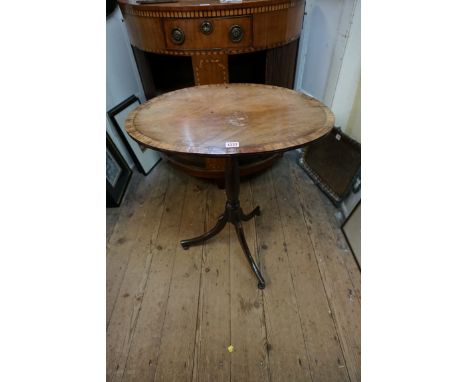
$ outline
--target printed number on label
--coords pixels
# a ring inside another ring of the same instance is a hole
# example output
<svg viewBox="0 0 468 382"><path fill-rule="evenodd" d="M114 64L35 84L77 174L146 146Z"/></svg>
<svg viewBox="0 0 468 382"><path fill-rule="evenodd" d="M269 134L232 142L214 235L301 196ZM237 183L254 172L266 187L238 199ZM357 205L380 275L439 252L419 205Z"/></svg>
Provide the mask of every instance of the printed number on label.
<svg viewBox="0 0 468 382"><path fill-rule="evenodd" d="M226 142L225 145L226 148L239 147L239 142Z"/></svg>

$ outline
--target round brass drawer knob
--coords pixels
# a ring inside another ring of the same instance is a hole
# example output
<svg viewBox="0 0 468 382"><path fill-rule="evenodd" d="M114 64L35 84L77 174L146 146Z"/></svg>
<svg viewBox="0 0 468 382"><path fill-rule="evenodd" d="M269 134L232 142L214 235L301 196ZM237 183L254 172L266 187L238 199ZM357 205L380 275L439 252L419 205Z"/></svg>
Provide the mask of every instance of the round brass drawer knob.
<svg viewBox="0 0 468 382"><path fill-rule="evenodd" d="M171 39L174 44L180 45L184 43L185 39L185 35L182 29L180 28L173 28L171 32Z"/></svg>
<svg viewBox="0 0 468 382"><path fill-rule="evenodd" d="M203 21L200 26L200 29L203 34L207 35L211 34L213 30L213 26L211 22L209 21Z"/></svg>
<svg viewBox="0 0 468 382"><path fill-rule="evenodd" d="M229 34L231 41L236 43L241 41L244 35L243 29L238 25L232 25L230 29Z"/></svg>

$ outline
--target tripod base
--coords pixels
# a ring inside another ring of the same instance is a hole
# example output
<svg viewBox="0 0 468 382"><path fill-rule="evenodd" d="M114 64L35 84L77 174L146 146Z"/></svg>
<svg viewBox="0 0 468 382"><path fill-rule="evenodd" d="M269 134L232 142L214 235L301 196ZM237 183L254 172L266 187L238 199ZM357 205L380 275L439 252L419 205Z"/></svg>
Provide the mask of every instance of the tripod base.
<svg viewBox="0 0 468 382"><path fill-rule="evenodd" d="M229 157L226 162L226 172L225 170L227 200L224 213L219 217L217 222L214 227L205 233L197 237L180 241L183 248L187 249L191 246L199 244L211 238L220 232L228 222L234 225L239 242L252 270L257 278L258 282L258 289L265 289L265 282L262 275L249 250L242 225L242 221L247 221L260 214L260 207L258 206L252 211L247 214L243 212L238 199L239 193L239 175L238 162L236 157Z"/></svg>
<svg viewBox="0 0 468 382"><path fill-rule="evenodd" d="M214 227L205 233L197 237L189 239L183 240L180 242L183 248L187 250L191 246L199 244L213 237L220 232L228 222L234 225L237 236L243 251L251 267L251 268L258 280L258 289L265 289L265 282L261 273L251 254L246 241L244 231L242 225L242 221L247 221L260 214L260 207L258 206L251 212L248 214L244 214L239 204L232 206L228 201L226 204L224 213L219 217L217 222Z"/></svg>

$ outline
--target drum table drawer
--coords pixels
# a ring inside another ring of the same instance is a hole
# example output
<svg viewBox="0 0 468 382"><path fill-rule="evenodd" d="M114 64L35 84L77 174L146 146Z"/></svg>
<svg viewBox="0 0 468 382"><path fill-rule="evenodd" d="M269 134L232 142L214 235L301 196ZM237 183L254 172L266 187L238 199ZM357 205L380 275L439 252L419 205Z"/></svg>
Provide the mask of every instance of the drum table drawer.
<svg viewBox="0 0 468 382"><path fill-rule="evenodd" d="M163 25L165 36L166 48L169 50L191 50L222 49L230 48L230 49L251 47L252 43L252 17L249 16L245 17L198 18L194 19L167 19L163 20Z"/></svg>

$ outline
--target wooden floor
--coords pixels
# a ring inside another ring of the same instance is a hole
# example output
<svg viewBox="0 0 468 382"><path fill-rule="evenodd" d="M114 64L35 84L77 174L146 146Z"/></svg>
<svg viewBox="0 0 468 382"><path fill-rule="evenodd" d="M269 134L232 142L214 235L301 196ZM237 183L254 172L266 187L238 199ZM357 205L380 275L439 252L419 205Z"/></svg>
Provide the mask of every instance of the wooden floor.
<svg viewBox="0 0 468 382"><path fill-rule="evenodd" d="M334 216L335 209L296 163L297 152L290 152L271 169L241 185L241 204L246 212L260 204L262 215L244 224L247 240L267 282L263 291L257 289L257 283L240 248L233 227L227 227L217 236L204 244L184 251L178 243L180 239L196 236L213 225L225 206L224 192L213 185L182 174L162 161L147 178L134 173L126 198L120 209L107 209L107 381L360 381L360 273ZM226 350L230 344L234 347L233 353Z"/></svg>

